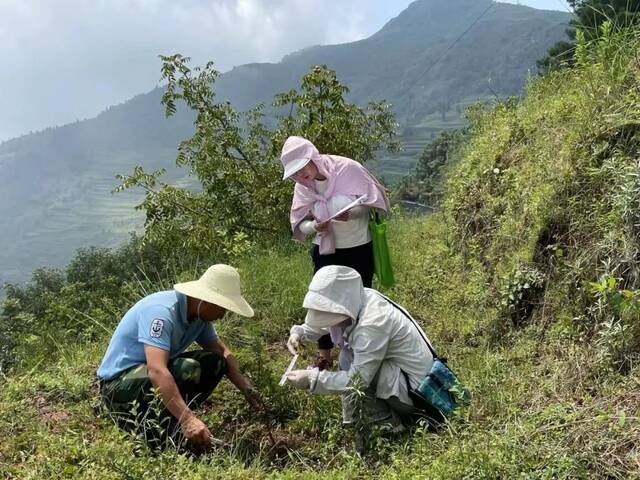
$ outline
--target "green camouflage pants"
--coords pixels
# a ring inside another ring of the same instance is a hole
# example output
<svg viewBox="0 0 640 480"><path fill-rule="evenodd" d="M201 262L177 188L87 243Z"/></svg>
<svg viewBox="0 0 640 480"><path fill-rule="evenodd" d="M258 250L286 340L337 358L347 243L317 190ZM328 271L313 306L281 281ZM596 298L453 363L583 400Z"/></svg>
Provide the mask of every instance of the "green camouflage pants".
<svg viewBox="0 0 640 480"><path fill-rule="evenodd" d="M160 425L162 430L167 431L175 429L177 422L164 407L160 399L155 397L146 364L140 364L125 371L116 378L101 382L100 387L101 401L120 426L129 429L137 429L141 427L148 431L148 424ZM206 400L213 391L227 370L226 359L214 352L201 350L184 353L169 361L168 367L185 402L192 408L196 407Z"/></svg>

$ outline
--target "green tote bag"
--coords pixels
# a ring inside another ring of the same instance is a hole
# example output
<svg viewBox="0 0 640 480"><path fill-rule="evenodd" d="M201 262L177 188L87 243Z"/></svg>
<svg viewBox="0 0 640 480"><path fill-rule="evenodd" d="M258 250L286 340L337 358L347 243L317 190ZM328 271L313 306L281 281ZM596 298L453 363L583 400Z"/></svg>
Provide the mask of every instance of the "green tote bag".
<svg viewBox="0 0 640 480"><path fill-rule="evenodd" d="M386 223L377 210L371 212L369 223L369 227L372 239L375 273L378 280L379 284L386 288L392 287L395 283L394 275L391 260L386 234Z"/></svg>

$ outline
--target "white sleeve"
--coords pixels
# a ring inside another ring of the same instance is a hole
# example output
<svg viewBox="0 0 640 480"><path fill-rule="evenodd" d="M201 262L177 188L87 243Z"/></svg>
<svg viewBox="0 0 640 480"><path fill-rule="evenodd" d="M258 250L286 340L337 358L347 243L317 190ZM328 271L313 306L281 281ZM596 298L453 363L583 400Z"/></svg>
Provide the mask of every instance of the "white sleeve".
<svg viewBox="0 0 640 480"><path fill-rule="evenodd" d="M333 372L325 370L320 372L313 372L310 378L310 390L316 394L340 394L350 385L353 377L358 374L363 382L365 388L370 385L381 366L387 351L389 340L388 332L380 331L380 328L366 327L361 327L356 331L351 339L354 356L353 363L348 371Z"/></svg>
<svg viewBox="0 0 640 480"><path fill-rule="evenodd" d="M316 224L315 220L303 220L299 225L298 227L301 232L306 236L312 234L316 232L315 226Z"/></svg>

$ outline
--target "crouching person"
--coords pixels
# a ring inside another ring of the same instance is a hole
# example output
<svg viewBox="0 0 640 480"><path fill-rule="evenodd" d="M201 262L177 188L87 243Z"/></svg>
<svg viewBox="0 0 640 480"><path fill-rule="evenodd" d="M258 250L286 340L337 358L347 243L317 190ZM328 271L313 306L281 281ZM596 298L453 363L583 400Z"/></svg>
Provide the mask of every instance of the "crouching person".
<svg viewBox="0 0 640 480"><path fill-rule="evenodd" d="M430 370L433 362L433 356L417 327L404 311L373 289L363 287L360 275L352 268L341 266L327 266L317 271L310 284L302 305L308 310L304 324L292 326L288 347L294 353L304 341L315 341L323 335L329 333L334 344L340 347L339 363L340 371L334 371L314 369L291 371L286 378L295 387L308 390L314 394L342 394L344 423L349 424L355 421L356 406L348 392L357 382L357 377L365 395L361 411L369 422L387 424L398 430L402 430L402 425L422 415L437 421L442 418L437 411L424 411L425 405L413 405L408 382L414 389Z"/></svg>
<svg viewBox="0 0 640 480"><path fill-rule="evenodd" d="M97 373L99 379L102 404L124 425L136 424L149 418L160 421L161 436L151 434L152 444L165 440L167 435L181 433L192 448L208 448L213 437L208 428L193 412L193 408L200 404L210 395L224 375L242 392L252 408L262 410L262 402L247 378L241 373L237 359L217 335L213 322L223 318L227 310L246 317L253 317L253 310L241 295L239 273L232 267L220 264L209 268L199 280L174 285L173 290L154 293L140 300L124 315L116 329ZM184 352L194 342L198 342L202 350ZM159 408L150 408L155 397L154 390L159 394Z"/></svg>

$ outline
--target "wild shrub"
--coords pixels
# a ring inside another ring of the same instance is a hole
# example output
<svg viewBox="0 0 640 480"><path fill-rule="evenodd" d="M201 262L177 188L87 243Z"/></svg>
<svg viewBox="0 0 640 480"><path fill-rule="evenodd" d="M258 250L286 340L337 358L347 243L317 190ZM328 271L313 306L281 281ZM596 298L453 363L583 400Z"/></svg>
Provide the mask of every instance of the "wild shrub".
<svg viewBox="0 0 640 480"><path fill-rule="evenodd" d="M601 353L606 360L614 365L621 371L629 371L637 357L640 350L638 342L638 330L639 326L637 321L640 316L640 294L636 291L620 288L618 281L614 276L604 275L598 281L590 283L590 291L594 296L595 302L588 307L587 312L597 329L596 340L601 347Z"/></svg>
<svg viewBox="0 0 640 480"><path fill-rule="evenodd" d="M539 271L532 267L526 266L520 266L507 276L503 277L500 292L500 305L503 310L503 315L509 319L514 326L518 326L529 319L533 310L539 302L541 293L544 291L545 283L545 278Z"/></svg>
<svg viewBox="0 0 640 480"><path fill-rule="evenodd" d="M466 128L452 131L444 131L437 137L426 145L419 157L414 171L403 178L395 189L395 193L400 199L420 202L432 206L438 205L444 193L443 182L447 171L452 171L460 157L460 152L468 133Z"/></svg>
<svg viewBox="0 0 640 480"><path fill-rule="evenodd" d="M617 28L627 28L640 23L640 3L634 0L567 0L572 9L574 18L570 22L570 27L566 31L569 41L560 41L551 47L547 56L537 62L540 73L548 73L555 70L575 66L576 62L575 56L576 42L586 38L592 40L599 37L601 27L606 21Z"/></svg>
<svg viewBox="0 0 640 480"><path fill-rule="evenodd" d="M24 285L9 284L5 286L6 298L0 305L0 336L3 340L0 350L0 368L5 369L23 360L36 361L39 352L57 351L59 345L74 341L86 342L97 339L109 334L127 309L146 294L153 292L161 286L169 290L178 276L177 272L185 270L191 261L196 264L197 277L202 273L197 261L175 255L161 258L152 244L143 244L135 235L129 242L116 249L96 248L80 249L65 270L42 268L33 272L31 280Z"/></svg>

